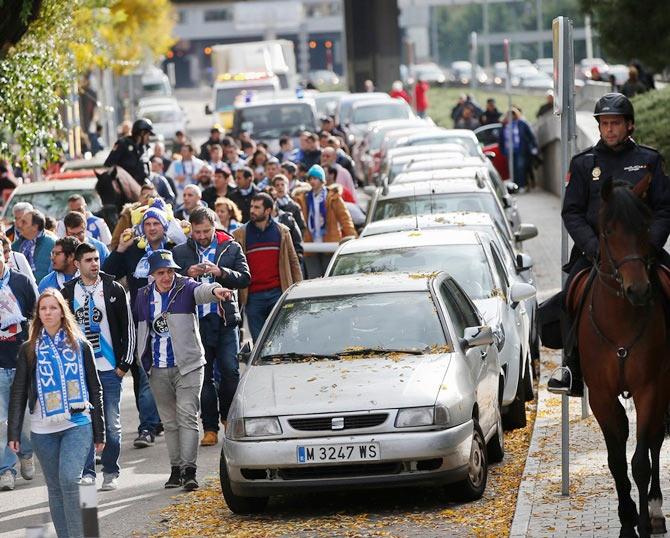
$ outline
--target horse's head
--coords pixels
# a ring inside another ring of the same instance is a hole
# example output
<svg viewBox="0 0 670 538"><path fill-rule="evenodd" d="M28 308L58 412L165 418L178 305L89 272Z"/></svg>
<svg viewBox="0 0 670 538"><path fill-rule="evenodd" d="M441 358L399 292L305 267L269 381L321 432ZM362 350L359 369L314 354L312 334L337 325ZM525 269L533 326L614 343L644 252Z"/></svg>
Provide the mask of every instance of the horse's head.
<svg viewBox="0 0 670 538"><path fill-rule="evenodd" d="M652 217L650 207L643 201L651 181L651 174L647 173L644 178L632 188L626 182L614 181L610 178L604 180L601 191L602 203L599 216L600 238L600 258L601 268L607 270L618 282L624 295L633 305L642 306L648 304L652 295L649 273L651 249L649 241L649 231Z"/></svg>

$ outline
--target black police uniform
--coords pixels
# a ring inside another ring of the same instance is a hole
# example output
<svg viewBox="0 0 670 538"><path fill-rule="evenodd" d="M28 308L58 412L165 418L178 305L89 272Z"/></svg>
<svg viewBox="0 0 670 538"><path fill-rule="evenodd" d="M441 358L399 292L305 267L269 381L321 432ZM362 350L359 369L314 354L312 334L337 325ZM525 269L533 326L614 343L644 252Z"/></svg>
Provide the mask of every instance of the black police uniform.
<svg viewBox="0 0 670 538"><path fill-rule="evenodd" d="M563 269L569 274L567 285L580 270L591 266L599 251L598 215L601 199L600 191L603 180L610 178L627 182L633 187L650 171L653 177L645 198L652 211L652 222L650 232L650 241L654 248L657 261L666 265L670 262L670 257L663 247L670 233L670 186L664 170L662 156L652 148L639 145L629 138L619 151L612 150L601 140L594 146L573 157L570 166L562 213L563 222L575 244L571 253L570 260Z"/></svg>
<svg viewBox="0 0 670 538"><path fill-rule="evenodd" d="M105 167L114 166L119 166L128 172L140 185L144 184L150 175L149 156L148 152L149 146L136 142L132 136L127 136L117 140L104 164Z"/></svg>

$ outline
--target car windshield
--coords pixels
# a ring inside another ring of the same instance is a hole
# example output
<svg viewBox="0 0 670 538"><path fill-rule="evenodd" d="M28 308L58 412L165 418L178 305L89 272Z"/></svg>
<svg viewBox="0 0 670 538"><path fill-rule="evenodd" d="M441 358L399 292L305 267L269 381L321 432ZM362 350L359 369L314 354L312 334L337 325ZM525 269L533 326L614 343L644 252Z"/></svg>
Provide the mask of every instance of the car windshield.
<svg viewBox="0 0 670 538"><path fill-rule="evenodd" d="M102 207L100 199L97 193L92 190L64 190L60 191L55 191L28 193L22 193L14 195L6 207L5 215L10 218L12 214L12 209L15 204L21 202L28 202L45 214L53 217L57 219L61 219L68 213L67 204L68 198L73 194L79 194L83 195L86 201L88 210L93 213L99 211Z"/></svg>
<svg viewBox="0 0 670 538"><path fill-rule="evenodd" d="M486 146L499 143L499 139L501 131L501 126L496 126L498 127L493 127L482 130L476 133L477 138L479 142Z"/></svg>
<svg viewBox="0 0 670 538"><path fill-rule="evenodd" d="M248 132L255 138L277 138L283 135L297 136L304 130L314 130L314 114L308 104L274 104L265 106L255 106L247 108L239 109L239 127Z"/></svg>
<svg viewBox="0 0 670 538"><path fill-rule="evenodd" d="M445 346L447 342L430 294L426 291L413 292L374 293L287 301L282 305L263 343L258 357L288 353L305 354L332 355L368 348L421 351L436 346Z"/></svg>
<svg viewBox="0 0 670 538"><path fill-rule="evenodd" d="M169 96L170 94L169 87L165 83L161 82L155 82L153 83L143 83L142 88L143 93L146 94L160 95Z"/></svg>
<svg viewBox="0 0 670 538"><path fill-rule="evenodd" d="M370 105L355 108L352 115L352 124L366 124L375 121L398 119L405 119L409 117L407 107L393 103L381 103L377 105Z"/></svg>
<svg viewBox="0 0 670 538"><path fill-rule="evenodd" d="M146 118L150 120L154 123L164 123L175 122L180 121L181 117L180 109L155 109L153 110L148 110L140 111L139 116Z"/></svg>
<svg viewBox="0 0 670 538"><path fill-rule="evenodd" d="M372 220L377 221L397 217L416 215L425 215L463 211L470 212L480 212L489 214L503 230L507 230L505 218L499 206L496 202L492 192L484 193L451 193L381 199L376 204Z"/></svg>
<svg viewBox="0 0 670 538"><path fill-rule="evenodd" d="M407 272L435 272L444 271L448 273L459 283L472 299L484 299L492 296L494 286L488 263L481 245L436 245L374 250L340 255L336 259L332 272L332 276L366 273Z"/></svg>
<svg viewBox="0 0 670 538"><path fill-rule="evenodd" d="M248 87L238 86L231 88L218 88L216 94L216 111L223 111L232 109L235 103L236 98L244 93L251 95L258 93L271 93L275 91L275 87L271 84L265 85L249 85Z"/></svg>

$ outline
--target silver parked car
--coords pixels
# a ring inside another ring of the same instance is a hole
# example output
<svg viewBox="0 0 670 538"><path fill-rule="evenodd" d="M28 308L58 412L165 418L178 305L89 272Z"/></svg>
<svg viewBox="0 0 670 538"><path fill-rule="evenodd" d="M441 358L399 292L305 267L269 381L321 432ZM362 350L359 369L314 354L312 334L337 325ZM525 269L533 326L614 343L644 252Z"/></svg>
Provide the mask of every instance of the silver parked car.
<svg viewBox="0 0 670 538"><path fill-rule="evenodd" d="M504 455L502 421L499 403L502 397L503 375L492 331L461 287L447 273L360 275L304 281L288 289L273 310L260 335L240 383L229 414L220 467L221 488L229 508L237 514L262 511L271 495L299 492L404 485L452 485L451 494L464 500L478 499L486 489L488 461L500 461Z"/></svg>
<svg viewBox="0 0 670 538"><path fill-rule="evenodd" d="M530 320L525 301L535 296L536 288L516 277L516 271L509 269L495 241L489 234L461 229L438 229L416 230L369 236L342 244L334 254L324 276L335 276L367 273L448 271L472 300L496 334L496 343L504 375L504 389L501 402L505 427L511 429L526 427L525 401L533 398L531 357L530 352Z"/></svg>

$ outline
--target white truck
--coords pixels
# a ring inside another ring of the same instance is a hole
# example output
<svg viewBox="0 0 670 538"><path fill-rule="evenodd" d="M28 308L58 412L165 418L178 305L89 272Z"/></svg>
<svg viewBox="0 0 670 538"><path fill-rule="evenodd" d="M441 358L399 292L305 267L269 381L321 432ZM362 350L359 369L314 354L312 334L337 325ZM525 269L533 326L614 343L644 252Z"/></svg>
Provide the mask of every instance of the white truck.
<svg viewBox="0 0 670 538"><path fill-rule="evenodd" d="M207 105L205 110L207 114L215 113L219 115L219 121L225 129L231 129L233 124L233 112L236 104L249 101L258 94L267 97L295 92L297 84L296 62L293 44L290 40L271 40L265 41L212 46L211 60L214 77L214 83L211 103Z"/></svg>

